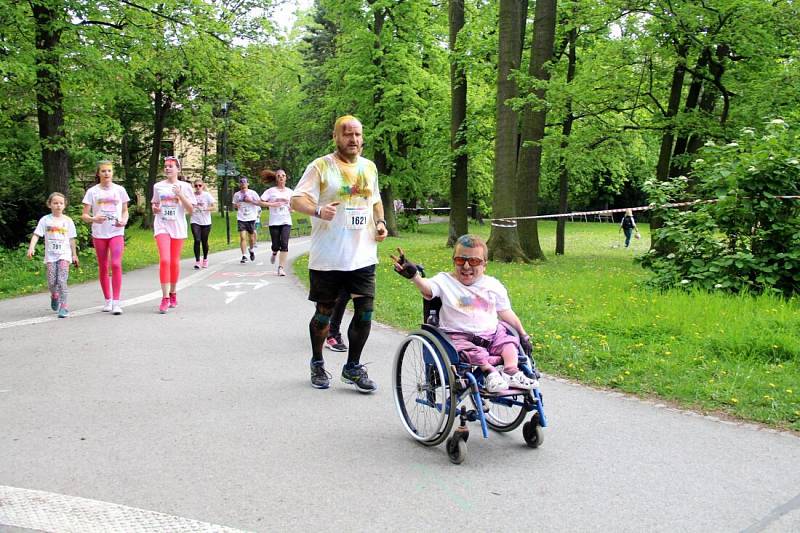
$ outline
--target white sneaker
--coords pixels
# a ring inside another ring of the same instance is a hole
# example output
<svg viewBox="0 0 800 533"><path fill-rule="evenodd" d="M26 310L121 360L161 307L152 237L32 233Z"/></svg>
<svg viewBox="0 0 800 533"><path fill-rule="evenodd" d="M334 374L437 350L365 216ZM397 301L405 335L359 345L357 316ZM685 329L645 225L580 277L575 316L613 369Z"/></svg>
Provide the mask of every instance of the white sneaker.
<svg viewBox="0 0 800 533"><path fill-rule="evenodd" d="M115 315L119 315L123 314L123 311L120 305L119 301L114 301L113 304L112 309L112 313Z"/></svg>
<svg viewBox="0 0 800 533"><path fill-rule="evenodd" d="M110 300L106 300L106 302L104 306L101 308L102 312L111 312L112 310L112 300L108 299Z"/></svg>
<svg viewBox="0 0 800 533"><path fill-rule="evenodd" d="M490 393L494 393L506 390L509 388L509 385L503 377L499 372L492 372L485 378L484 387L486 391Z"/></svg>
<svg viewBox="0 0 800 533"><path fill-rule="evenodd" d="M509 387L520 389L529 390L536 388L538 388L538 382L536 379L532 379L527 376L519 369L514 375L510 376L503 371L503 377L508 381Z"/></svg>

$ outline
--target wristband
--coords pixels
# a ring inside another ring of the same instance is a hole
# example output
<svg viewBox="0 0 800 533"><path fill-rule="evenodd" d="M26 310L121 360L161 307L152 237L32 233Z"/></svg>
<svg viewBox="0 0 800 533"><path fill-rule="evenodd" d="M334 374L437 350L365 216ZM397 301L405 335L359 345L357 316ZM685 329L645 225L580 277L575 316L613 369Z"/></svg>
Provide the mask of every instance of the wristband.
<svg viewBox="0 0 800 533"><path fill-rule="evenodd" d="M386 225L386 221L383 219L377 219L375 223L376 227L378 223L383 223L385 227Z"/></svg>
<svg viewBox="0 0 800 533"><path fill-rule="evenodd" d="M314 213L314 216L318 218L321 218L321 206L317 206Z"/></svg>

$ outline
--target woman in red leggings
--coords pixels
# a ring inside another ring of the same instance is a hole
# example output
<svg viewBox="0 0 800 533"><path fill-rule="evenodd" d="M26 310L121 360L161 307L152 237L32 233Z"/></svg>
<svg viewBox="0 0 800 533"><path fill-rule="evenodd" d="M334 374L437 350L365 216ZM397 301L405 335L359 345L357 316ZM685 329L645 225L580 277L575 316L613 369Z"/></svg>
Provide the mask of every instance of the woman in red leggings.
<svg viewBox="0 0 800 533"><path fill-rule="evenodd" d="M176 290L180 272L181 253L184 241L188 237L186 215L191 214L196 201L191 186L186 182L177 180L181 167L176 157L165 157L164 165L165 179L155 184L151 202L154 215L154 233L159 253L160 279L162 294L159 312L163 314L170 308L177 307Z"/></svg>
<svg viewBox="0 0 800 533"><path fill-rule="evenodd" d="M92 224L92 236L98 264L99 280L105 301L102 311L111 312L115 315L122 315L120 298L122 279L122 257L124 249L124 230L129 218L128 208L129 196L123 187L113 183L113 164L109 161L100 161L95 169L98 184L88 189L82 201L83 207L81 218L84 222ZM109 257L111 266L111 290L109 286Z"/></svg>

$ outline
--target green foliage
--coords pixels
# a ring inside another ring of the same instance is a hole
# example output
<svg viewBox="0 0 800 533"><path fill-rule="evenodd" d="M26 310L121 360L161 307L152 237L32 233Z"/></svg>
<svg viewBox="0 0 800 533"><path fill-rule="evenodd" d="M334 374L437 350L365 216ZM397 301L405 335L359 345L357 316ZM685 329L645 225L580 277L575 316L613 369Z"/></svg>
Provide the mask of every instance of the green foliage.
<svg viewBox="0 0 800 533"><path fill-rule="evenodd" d="M734 292L747 291L752 293L773 292L787 296L800 295L800 200L778 197L800 195L800 129L797 117L788 121L774 118L757 131L753 128L744 128L736 141L720 146L710 142L701 150L690 177L681 176L667 183L650 183L651 198L657 205L690 198L715 200L698 204L687 210L676 208L659 208L658 213L665 219L665 226L655 233L659 245L641 261L654 272L653 283L661 288L678 287Z"/></svg>

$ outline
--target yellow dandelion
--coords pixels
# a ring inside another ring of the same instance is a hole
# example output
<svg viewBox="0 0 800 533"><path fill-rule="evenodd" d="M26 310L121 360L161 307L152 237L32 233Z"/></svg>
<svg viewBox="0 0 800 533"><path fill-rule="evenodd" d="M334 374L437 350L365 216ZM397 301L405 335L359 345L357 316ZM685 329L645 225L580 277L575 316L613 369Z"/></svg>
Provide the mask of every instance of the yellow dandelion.
<svg viewBox="0 0 800 533"><path fill-rule="evenodd" d="M773 383L769 383L769 386L772 388L776 388L776 385Z"/></svg>
<svg viewBox="0 0 800 533"><path fill-rule="evenodd" d="M784 391L788 394L792 394L793 392L793 390L791 389L787 389Z"/></svg>
<svg viewBox="0 0 800 533"><path fill-rule="evenodd" d="M671 355L672 352L670 351L665 351L664 354L667 355Z"/></svg>
<svg viewBox="0 0 800 533"><path fill-rule="evenodd" d="M738 399L734 397L733 397L730 399L731 403L735 404L738 403Z"/></svg>
<svg viewBox="0 0 800 533"><path fill-rule="evenodd" d="M630 371L626 370L624 372L625 375L630 375Z"/></svg>

